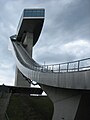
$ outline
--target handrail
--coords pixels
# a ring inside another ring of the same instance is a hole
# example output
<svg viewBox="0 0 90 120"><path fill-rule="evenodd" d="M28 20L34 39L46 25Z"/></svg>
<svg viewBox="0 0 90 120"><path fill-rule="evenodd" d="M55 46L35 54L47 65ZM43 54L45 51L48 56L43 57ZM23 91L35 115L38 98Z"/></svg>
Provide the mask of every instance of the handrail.
<svg viewBox="0 0 90 120"><path fill-rule="evenodd" d="M80 61L82 61L90 59L90 58L84 58L86 59L81 59L73 61L64 62L60 63L60 65L68 63L74 63ZM59 63L57 64L48 64L45 66L48 66L59 65Z"/></svg>
<svg viewBox="0 0 90 120"><path fill-rule="evenodd" d="M86 58L84 59L73 61L67 62L58 64L44 65L42 66L45 73L45 69L46 67L47 69L46 70L50 70L54 72L57 72L55 71L60 72L66 72L77 71L81 71L90 69L90 62L90 58ZM87 60L89 63L88 65L86 65L87 61L86 63ZM85 62L82 66L81 63L83 62Z"/></svg>
<svg viewBox="0 0 90 120"><path fill-rule="evenodd" d="M18 45L20 46L25 54L26 56L27 54L28 63L27 60L24 60L26 65L29 65L27 66L36 71L47 72L59 72L57 73L64 72L74 72L78 71L89 70L90 68L90 58L87 58L79 60L67 62L58 64L43 65L40 65L31 58L25 49L26 48L22 48L24 47L19 43ZM16 43L15 46L17 46ZM20 52L19 54L21 54Z"/></svg>

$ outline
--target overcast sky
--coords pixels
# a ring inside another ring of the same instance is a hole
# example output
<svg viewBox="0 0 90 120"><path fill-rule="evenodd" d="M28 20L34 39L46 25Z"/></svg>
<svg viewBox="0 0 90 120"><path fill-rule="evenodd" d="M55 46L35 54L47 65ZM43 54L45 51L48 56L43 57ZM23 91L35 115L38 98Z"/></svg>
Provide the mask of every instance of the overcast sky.
<svg viewBox="0 0 90 120"><path fill-rule="evenodd" d="M12 53L8 49L10 48L9 39L10 36L16 33L16 29L22 12L24 8L36 8L40 7L41 8L45 8L46 12L45 13L45 20L41 35L40 36L39 40L35 46L34 45L33 55L34 59L41 64L46 63L44 64L55 63L60 63L62 62L74 60L90 57L90 0L0 0L0 84L3 84L14 85L15 73L15 62Z"/></svg>

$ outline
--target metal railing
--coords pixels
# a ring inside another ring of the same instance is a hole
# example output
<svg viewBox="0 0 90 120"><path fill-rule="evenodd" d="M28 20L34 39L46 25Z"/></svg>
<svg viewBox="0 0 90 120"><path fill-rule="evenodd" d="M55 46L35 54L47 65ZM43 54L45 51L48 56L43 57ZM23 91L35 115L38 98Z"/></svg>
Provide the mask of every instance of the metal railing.
<svg viewBox="0 0 90 120"><path fill-rule="evenodd" d="M40 65L37 63L31 58L30 59L31 63L30 61L31 65L30 63L31 69L33 69L37 71L48 72L60 72L58 73L63 72L73 72L78 71L89 70L90 68L90 58L87 58L79 60L67 62L62 63L58 64L44 65ZM26 48L23 48L25 52L25 54L28 52L24 49ZM26 55L28 56L30 55L28 54Z"/></svg>
<svg viewBox="0 0 90 120"><path fill-rule="evenodd" d="M36 68L39 69L43 72L73 72L78 71L89 70L90 68L90 58L85 58L87 59L83 59L75 61L67 62L59 64L43 65L41 68Z"/></svg>
<svg viewBox="0 0 90 120"><path fill-rule="evenodd" d="M77 71L90 70L90 58L87 58L79 60L68 62L58 64L44 65L40 65L33 60L29 55L26 50L21 44L22 43L18 43L19 46L21 47L23 52L25 53L24 57L22 58L24 62L25 61L26 61L25 64L28 65L29 68L36 71L47 72L59 72L57 73L64 72L73 72ZM15 43L15 48L19 51L18 54L20 51L16 46L18 45L16 44ZM25 59L25 54L27 57Z"/></svg>

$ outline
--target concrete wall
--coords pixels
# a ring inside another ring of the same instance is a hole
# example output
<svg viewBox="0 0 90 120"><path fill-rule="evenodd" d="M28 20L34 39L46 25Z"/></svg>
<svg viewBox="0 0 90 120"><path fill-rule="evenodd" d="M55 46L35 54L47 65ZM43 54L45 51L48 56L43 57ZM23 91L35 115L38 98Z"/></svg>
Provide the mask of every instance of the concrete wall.
<svg viewBox="0 0 90 120"><path fill-rule="evenodd" d="M53 86L64 88L80 89L90 89L90 71L82 71L78 72L74 72L62 73L40 73L39 80L40 82L43 81L43 83L48 85Z"/></svg>
<svg viewBox="0 0 90 120"><path fill-rule="evenodd" d="M76 91L74 90L62 89L48 86L42 85L41 86L45 91L48 95L49 97L52 101L54 105L54 110L53 119L51 120L74 120L77 112L81 97L81 95L80 91L76 90Z"/></svg>
<svg viewBox="0 0 90 120"><path fill-rule="evenodd" d="M42 89L47 93L49 97L52 101L54 106L54 110L53 119L51 120L90 120L90 91L83 90L67 89L60 88L47 86L45 85L41 85Z"/></svg>

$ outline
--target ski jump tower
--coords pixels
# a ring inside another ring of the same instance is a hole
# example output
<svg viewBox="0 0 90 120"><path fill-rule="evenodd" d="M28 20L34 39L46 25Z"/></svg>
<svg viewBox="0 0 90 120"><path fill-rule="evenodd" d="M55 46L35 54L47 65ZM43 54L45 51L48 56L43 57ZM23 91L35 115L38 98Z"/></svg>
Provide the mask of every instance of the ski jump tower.
<svg viewBox="0 0 90 120"><path fill-rule="evenodd" d="M17 28L17 32L16 35L10 37L12 41L15 40L23 46L27 53L25 54L28 54L29 58L30 58L29 61L30 63L30 59L31 60L35 66L39 66L39 64L37 64L34 60L32 61L32 57L33 47L36 43L38 39L41 32L41 31L43 24L44 20L44 16L45 12L44 9L25 9L23 12L21 17ZM22 72L17 68L19 67L16 67L15 83L16 86L22 86L26 87L24 86L28 87L30 86L30 82L32 82L22 74L24 73L20 73ZM13 44L15 44L14 41Z"/></svg>
<svg viewBox="0 0 90 120"><path fill-rule="evenodd" d="M14 57L15 57L17 67L16 70L16 77L15 82L16 82L15 86L24 86L29 87L32 81L36 81L47 94L52 101L53 103L54 109L53 116L52 120L89 120L90 118L90 113L89 115L90 107L90 65L85 67L80 67L81 62L86 60L90 60L90 58L76 61L59 64L50 65L44 66L40 65L36 62L33 60L32 55L33 47L36 43L40 35L42 28L44 20L45 14L45 10L43 9L25 9L22 14L20 21L18 25L17 31L16 35L11 36L12 49ZM71 63L76 63L76 68L70 68L70 64L73 64ZM64 66L63 70L61 67L65 64L66 68Z"/></svg>

